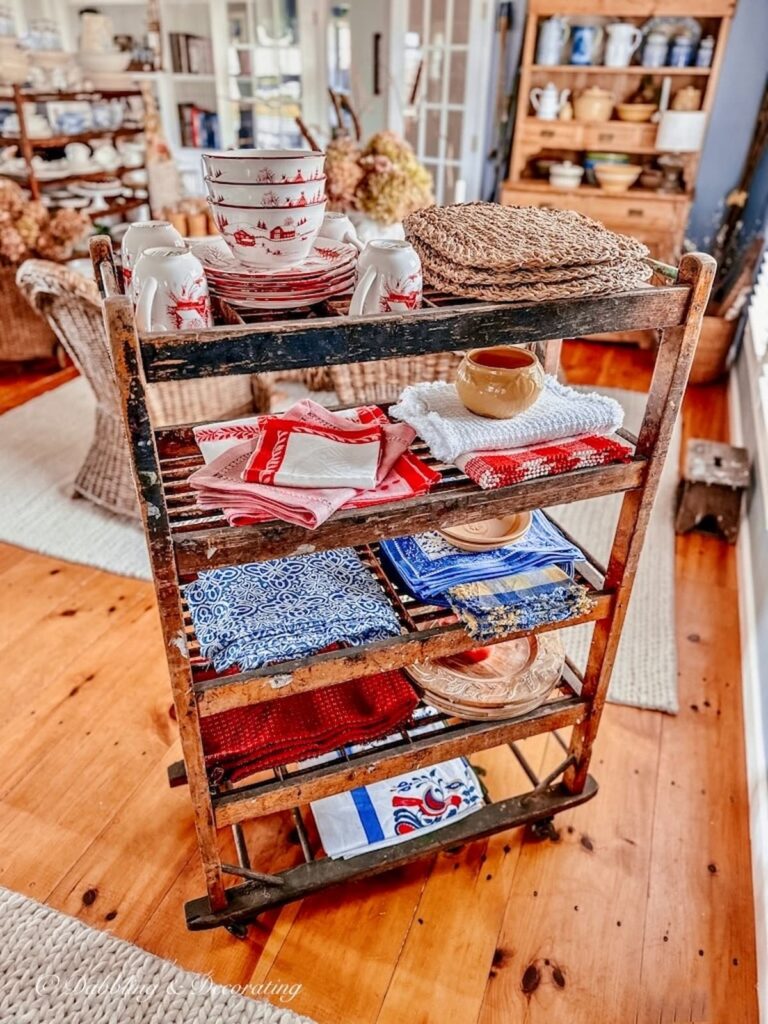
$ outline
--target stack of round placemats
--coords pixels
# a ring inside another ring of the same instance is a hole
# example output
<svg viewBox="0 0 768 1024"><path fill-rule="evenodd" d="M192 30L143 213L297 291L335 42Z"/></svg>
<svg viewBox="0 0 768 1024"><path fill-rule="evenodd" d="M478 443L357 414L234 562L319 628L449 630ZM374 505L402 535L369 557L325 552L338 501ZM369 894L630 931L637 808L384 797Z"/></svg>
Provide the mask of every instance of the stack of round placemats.
<svg viewBox="0 0 768 1024"><path fill-rule="evenodd" d="M405 669L411 679L422 690L425 701L439 710L456 717L470 720L503 719L527 713L543 703L560 679L565 659L560 639L554 633L521 637L464 655L411 665Z"/></svg>
<svg viewBox="0 0 768 1024"><path fill-rule="evenodd" d="M650 279L651 267L645 262L649 249L636 239L609 231L603 225L574 211L502 206L494 203L473 203L429 208L412 213L405 221L406 236L420 254L425 282L447 293L486 300L527 302L601 295L640 287Z"/></svg>

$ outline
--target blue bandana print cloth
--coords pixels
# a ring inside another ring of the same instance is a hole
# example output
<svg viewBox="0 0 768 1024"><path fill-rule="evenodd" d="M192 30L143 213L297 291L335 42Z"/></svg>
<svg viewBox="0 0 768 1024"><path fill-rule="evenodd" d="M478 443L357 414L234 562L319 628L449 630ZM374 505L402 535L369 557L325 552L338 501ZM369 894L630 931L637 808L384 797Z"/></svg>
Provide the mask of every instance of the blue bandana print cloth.
<svg viewBox="0 0 768 1024"><path fill-rule="evenodd" d="M184 589L202 652L219 672L238 664L243 671L315 653L337 642L361 644L398 635L403 629L383 590L352 548L340 549L201 572L197 580Z"/></svg>
<svg viewBox="0 0 768 1024"><path fill-rule="evenodd" d="M486 643L515 631L530 631L547 623L560 622L587 613L593 605L586 586L576 583L564 572L555 566L487 581L464 584L448 589L447 596L451 608L463 622L472 637Z"/></svg>
<svg viewBox="0 0 768 1024"><path fill-rule="evenodd" d="M566 539L555 525L539 510L534 510L531 527L522 538L506 546L483 552L466 552L456 547L435 532L381 541L381 551L414 596L426 601L438 598L434 603L445 603L445 591L454 586L518 574L557 564L569 575L573 575L574 563L584 559L582 551Z"/></svg>

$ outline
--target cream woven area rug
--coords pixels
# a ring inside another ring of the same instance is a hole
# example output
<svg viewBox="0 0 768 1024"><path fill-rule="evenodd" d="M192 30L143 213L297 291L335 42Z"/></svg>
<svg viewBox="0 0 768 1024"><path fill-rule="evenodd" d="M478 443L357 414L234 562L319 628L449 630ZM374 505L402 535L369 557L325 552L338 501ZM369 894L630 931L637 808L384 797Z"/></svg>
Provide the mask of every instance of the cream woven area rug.
<svg viewBox="0 0 768 1024"><path fill-rule="evenodd" d="M85 380L77 379L0 416L0 540L65 560L86 564L122 575L149 578L149 568L143 535L137 525L113 516L86 501L72 498L71 484L86 454L92 429L94 401ZM673 507L679 455L679 426L664 471L660 493L651 521L611 687L610 700L670 712L677 711L674 617L674 552ZM606 560L621 497L612 496L562 508L555 515L600 560ZM629 429L636 431L642 417L645 396L640 393L605 389L624 405ZM579 627L569 641L569 652L577 663L583 660L592 626ZM287 392L281 405L302 396Z"/></svg>
<svg viewBox="0 0 768 1024"><path fill-rule="evenodd" d="M297 986L287 983L267 992L269 999L253 999L229 988L214 984L208 977L183 970L176 965L19 894L0 887L0 1021L16 1024L52 1024L65 1021L80 1024L271 1024L315 1024L311 1019L294 1013L287 1005L297 994Z"/></svg>

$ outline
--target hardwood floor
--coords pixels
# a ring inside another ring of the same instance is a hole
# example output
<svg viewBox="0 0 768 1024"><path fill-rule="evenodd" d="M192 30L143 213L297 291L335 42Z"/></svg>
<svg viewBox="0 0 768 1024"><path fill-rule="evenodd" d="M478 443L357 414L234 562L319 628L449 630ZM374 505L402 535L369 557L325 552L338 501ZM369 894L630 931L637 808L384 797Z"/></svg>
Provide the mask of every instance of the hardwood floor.
<svg viewBox="0 0 768 1024"><path fill-rule="evenodd" d="M608 704L592 765L601 790L594 800L557 820L559 839L536 842L516 830L343 890L330 891L260 919L244 943L221 931L190 934L183 925L182 903L203 891L186 792L167 788L164 767L179 755L151 586L0 545L0 588L4 698L0 732L4 769L0 784L0 882L227 984L302 986L288 1005L324 1024L444 1024L614 1024L756 1024L758 1017L742 712L735 551L717 539L694 535L677 540L677 623L681 712L675 717ZM651 357L635 348L581 343L565 345L564 362L570 381L643 388ZM276 815L247 827L255 866L280 867L299 859L288 816ZM691 388L684 405L685 436L728 437L724 386ZM520 769L507 750L479 755L492 796L521 784ZM526 745L531 763L554 764L559 753L544 737Z"/></svg>

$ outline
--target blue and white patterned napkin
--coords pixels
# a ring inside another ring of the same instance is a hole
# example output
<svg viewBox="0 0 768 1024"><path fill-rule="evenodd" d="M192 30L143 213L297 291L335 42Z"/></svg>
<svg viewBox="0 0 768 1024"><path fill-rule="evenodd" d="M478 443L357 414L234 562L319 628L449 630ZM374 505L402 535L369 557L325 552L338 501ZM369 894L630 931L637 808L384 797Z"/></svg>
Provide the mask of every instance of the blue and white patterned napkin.
<svg viewBox="0 0 768 1024"><path fill-rule="evenodd" d="M398 635L403 629L383 590L352 548L341 549L206 571L184 589L202 652L219 672L238 664L243 671L311 654L340 641L355 645Z"/></svg>
<svg viewBox="0 0 768 1024"><path fill-rule="evenodd" d="M466 552L451 544L436 532L432 532L382 541L380 549L411 592L423 600L437 598L452 586L516 574L555 564L559 566L569 575L573 575L574 563L585 558L581 550L567 540L556 526L539 510L534 510L530 529L518 540L502 547L481 552Z"/></svg>

